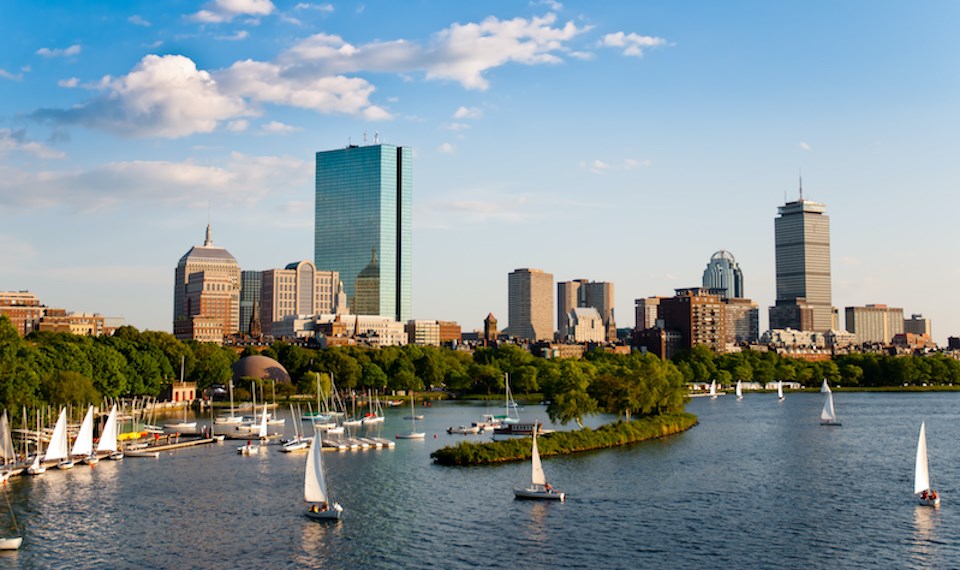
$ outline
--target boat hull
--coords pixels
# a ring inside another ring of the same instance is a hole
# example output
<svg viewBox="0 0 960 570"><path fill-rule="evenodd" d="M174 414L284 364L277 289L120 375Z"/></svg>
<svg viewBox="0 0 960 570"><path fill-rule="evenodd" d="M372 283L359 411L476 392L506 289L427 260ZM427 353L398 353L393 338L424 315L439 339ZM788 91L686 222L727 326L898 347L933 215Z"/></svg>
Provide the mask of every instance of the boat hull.
<svg viewBox="0 0 960 570"><path fill-rule="evenodd" d="M564 501L566 494L562 492L548 491L540 489L518 489L514 489L515 498L523 500L535 500L558 501Z"/></svg>
<svg viewBox="0 0 960 570"><path fill-rule="evenodd" d="M334 503L333 508L327 509L328 510L316 511L308 510L305 514L306 517L312 520L321 521L339 521L343 510L339 503Z"/></svg>
<svg viewBox="0 0 960 570"><path fill-rule="evenodd" d="M425 432L413 432L411 433L404 433L398 434L395 436L399 439L425 439Z"/></svg>
<svg viewBox="0 0 960 570"><path fill-rule="evenodd" d="M823 420L825 421L821 421L821 425L826 426L834 426L838 427L843 426L841 422L837 421Z"/></svg>
<svg viewBox="0 0 960 570"><path fill-rule="evenodd" d="M0 550L17 550L21 546L23 538L21 537L11 537L9 538L0 538Z"/></svg>
<svg viewBox="0 0 960 570"><path fill-rule="evenodd" d="M938 497L935 499L926 499L918 497L918 504L921 506L925 506L932 507L936 508L940 506L940 498Z"/></svg>

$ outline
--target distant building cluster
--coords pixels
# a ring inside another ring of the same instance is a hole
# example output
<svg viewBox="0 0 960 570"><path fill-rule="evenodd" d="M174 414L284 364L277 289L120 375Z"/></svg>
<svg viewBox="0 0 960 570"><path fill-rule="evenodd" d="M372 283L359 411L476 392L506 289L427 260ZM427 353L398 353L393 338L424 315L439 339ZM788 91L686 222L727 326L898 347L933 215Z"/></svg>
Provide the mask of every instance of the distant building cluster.
<svg viewBox="0 0 960 570"><path fill-rule="evenodd" d="M64 309L52 308L43 305L35 294L28 291L8 291L0 293L0 314L9 318L20 336L25 336L35 331L42 332L64 332L78 335L91 336L110 335L123 324L123 319L106 317L98 313L71 312Z"/></svg>

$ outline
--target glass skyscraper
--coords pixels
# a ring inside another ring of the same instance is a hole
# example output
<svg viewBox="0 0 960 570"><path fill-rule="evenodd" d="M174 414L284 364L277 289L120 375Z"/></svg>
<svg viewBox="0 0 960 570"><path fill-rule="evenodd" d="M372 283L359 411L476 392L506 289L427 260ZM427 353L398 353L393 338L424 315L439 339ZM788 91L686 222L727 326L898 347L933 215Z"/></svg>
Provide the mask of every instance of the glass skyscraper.
<svg viewBox="0 0 960 570"><path fill-rule="evenodd" d="M706 288L723 290L726 299L744 297L742 272L732 254L724 249L713 254L703 274L702 281L702 286Z"/></svg>
<svg viewBox="0 0 960 570"><path fill-rule="evenodd" d="M356 314L370 314L390 317L402 322L409 320L411 314L412 168L412 152L411 148L382 144L368 146L351 145L346 148L316 153L315 252L315 264L318 270L338 271L346 293L350 311Z"/></svg>

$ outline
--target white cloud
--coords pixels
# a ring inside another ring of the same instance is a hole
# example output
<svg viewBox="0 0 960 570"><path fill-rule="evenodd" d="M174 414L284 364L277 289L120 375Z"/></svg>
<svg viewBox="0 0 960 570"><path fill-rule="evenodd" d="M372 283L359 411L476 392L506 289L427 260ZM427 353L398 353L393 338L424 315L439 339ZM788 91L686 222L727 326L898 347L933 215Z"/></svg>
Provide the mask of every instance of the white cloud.
<svg viewBox="0 0 960 570"><path fill-rule="evenodd" d="M443 125L443 129L454 131L459 131L466 130L470 128L470 124L461 123L457 123L453 122L455 123L450 123Z"/></svg>
<svg viewBox="0 0 960 570"><path fill-rule="evenodd" d="M29 172L0 166L0 210L64 207L74 210L89 211L117 208L132 205L138 208L171 207L206 208L209 200L236 205L252 205L269 196L279 187L296 187L308 184L313 172L308 163L291 157L255 156L233 153L225 165L203 165L192 162L150 161L132 161L108 163L90 170Z"/></svg>
<svg viewBox="0 0 960 570"><path fill-rule="evenodd" d="M276 9L273 3L269 0L213 0L204 5L204 9L186 17L187 20L203 23L216 23L229 22L239 16L264 16L272 14ZM253 23L259 20L247 20L247 23Z"/></svg>
<svg viewBox="0 0 960 570"><path fill-rule="evenodd" d="M138 15L133 15L128 18L128 22L135 25L146 27L150 27L151 23L142 17Z"/></svg>
<svg viewBox="0 0 960 570"><path fill-rule="evenodd" d="M229 36L216 36L216 39L220 40L231 41L237 41L245 39L249 36L249 32L245 30L240 30Z"/></svg>
<svg viewBox="0 0 960 570"><path fill-rule="evenodd" d="M610 169L610 165L598 159L589 164L589 170L594 173L604 173Z"/></svg>
<svg viewBox="0 0 960 570"><path fill-rule="evenodd" d="M633 33L618 32L605 35L601 41L601 46L610 47L623 48L623 55L638 57L643 57L643 48L649 48L662 46L667 44L667 41L663 38L651 36L643 36Z"/></svg>
<svg viewBox="0 0 960 570"><path fill-rule="evenodd" d="M4 128L0 130L0 155L10 152L25 152L44 159L61 159L67 156L63 152L49 147L41 143L29 140L26 135L26 130L13 130Z"/></svg>
<svg viewBox="0 0 960 570"><path fill-rule="evenodd" d="M82 48L78 43L65 48L41 48L36 51L36 54L47 58L62 57L68 57L77 55L81 52Z"/></svg>
<svg viewBox="0 0 960 570"><path fill-rule="evenodd" d="M226 126L226 130L232 132L241 132L246 131L250 123L246 120L241 119L228 122Z"/></svg>
<svg viewBox="0 0 960 570"><path fill-rule="evenodd" d="M14 74L5 70L5 69L0 68L0 78L8 79L10 80L19 81L23 79L23 73L18 74Z"/></svg>
<svg viewBox="0 0 960 570"><path fill-rule="evenodd" d="M517 223L542 215L543 209L539 208L531 195L520 193L508 193L475 189L462 195L470 197L458 197L425 204L418 207L424 214L414 216L414 220L445 220L451 226L459 224L480 224L492 222Z"/></svg>
<svg viewBox="0 0 960 570"><path fill-rule="evenodd" d="M272 121L261 126L261 130L266 133L277 134L283 134L301 131L301 128L275 121Z"/></svg>
<svg viewBox="0 0 960 570"><path fill-rule="evenodd" d="M482 115L482 110L475 107L469 108L461 106L454 113L453 117L457 119L479 119Z"/></svg>
<svg viewBox="0 0 960 570"><path fill-rule="evenodd" d="M72 77L67 79L58 81L58 86L66 88L76 88L79 84L79 79L75 77Z"/></svg>
<svg viewBox="0 0 960 570"><path fill-rule="evenodd" d="M800 141L799 146L802 150L807 151L811 150L811 146L807 143L805 142L801 142Z"/></svg>
<svg viewBox="0 0 960 570"><path fill-rule="evenodd" d="M595 54L591 52L577 51L572 51L568 54L574 58L583 61L590 61L596 58Z"/></svg>
<svg viewBox="0 0 960 570"><path fill-rule="evenodd" d="M624 160L623 168L626 170L632 170L638 167L649 167L653 165L652 161L646 159L641 161L634 159L628 159L630 158Z"/></svg>
<svg viewBox="0 0 960 570"><path fill-rule="evenodd" d="M548 6L551 10L555 11L559 11L563 9L563 5L559 1L555 0L540 0L536 4Z"/></svg>
<svg viewBox="0 0 960 570"><path fill-rule="evenodd" d="M143 46L151 49L155 49L163 45L164 42L161 40L157 40L149 44L146 44Z"/></svg>
<svg viewBox="0 0 960 570"><path fill-rule="evenodd" d="M332 13L334 10L334 5L327 3L322 4L302 3L298 3L295 7L296 10L314 10L327 13Z"/></svg>
<svg viewBox="0 0 960 570"><path fill-rule="evenodd" d="M129 74L118 78L106 76L99 82L99 88L103 93L97 98L69 109L41 109L33 113L34 118L66 124L78 124L103 129L127 136L153 136L172 138L213 131L221 121L243 115L253 114L241 97L223 93L208 72L197 69L192 59L179 55L146 55Z"/></svg>
<svg viewBox="0 0 960 570"><path fill-rule="evenodd" d="M437 149L437 151L443 154L453 154L457 151L454 145L450 143L442 143Z"/></svg>

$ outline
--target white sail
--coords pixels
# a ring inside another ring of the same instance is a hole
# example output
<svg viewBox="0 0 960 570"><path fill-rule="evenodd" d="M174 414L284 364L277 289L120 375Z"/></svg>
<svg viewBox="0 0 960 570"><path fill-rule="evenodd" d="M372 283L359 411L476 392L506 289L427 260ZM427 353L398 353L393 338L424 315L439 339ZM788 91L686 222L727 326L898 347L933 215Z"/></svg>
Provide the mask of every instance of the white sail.
<svg viewBox="0 0 960 570"><path fill-rule="evenodd" d="M922 422L921 425L916 457L914 494L931 489L929 478L927 451L925 432L925 422Z"/></svg>
<svg viewBox="0 0 960 570"><path fill-rule="evenodd" d="M738 399L743 397L742 396L742 384L741 380L738 380L736 386L735 392Z"/></svg>
<svg viewBox="0 0 960 570"><path fill-rule="evenodd" d="M66 409L62 408L49 443L48 448L44 457L45 461L66 459L68 451L68 444L66 420Z"/></svg>
<svg viewBox="0 0 960 570"><path fill-rule="evenodd" d="M782 399L784 398L783 389L783 385L782 381L778 381L777 386L777 390L778 396L781 400Z"/></svg>
<svg viewBox="0 0 960 570"><path fill-rule="evenodd" d="M93 450L93 406L90 406L83 420L70 455L77 456L88 456L92 454Z"/></svg>
<svg viewBox="0 0 960 570"><path fill-rule="evenodd" d="M317 503L328 501L322 466L322 445L319 433L315 433L311 447L306 461L304 487L304 498L306 502Z"/></svg>
<svg viewBox="0 0 960 570"><path fill-rule="evenodd" d="M532 448L532 481L533 485L546 485L546 478L542 466L538 450L536 433L538 429L536 422L534 425L534 430Z"/></svg>
<svg viewBox="0 0 960 570"><path fill-rule="evenodd" d="M115 404L111 409L100 437L97 448L97 452L110 452L117 451L117 437L118 433L117 418L117 409Z"/></svg>
<svg viewBox="0 0 960 570"><path fill-rule="evenodd" d="M836 416L834 408L832 393L828 391L825 403L823 409L821 413L821 420L827 422L832 422L836 420Z"/></svg>
<svg viewBox="0 0 960 570"><path fill-rule="evenodd" d="M715 396L717 395L717 391L716 382L714 379L711 383L709 392L711 396Z"/></svg>
<svg viewBox="0 0 960 570"><path fill-rule="evenodd" d="M12 438L7 413L5 409L0 416L0 457L5 463L16 459L15 458L12 443Z"/></svg>
<svg viewBox="0 0 960 570"><path fill-rule="evenodd" d="M267 427L267 407L268 406L264 405L263 412L259 426L258 431L258 438L266 438L268 434Z"/></svg>
<svg viewBox="0 0 960 570"><path fill-rule="evenodd" d="M826 379L824 378L821 388L821 393L831 393L831 390Z"/></svg>

